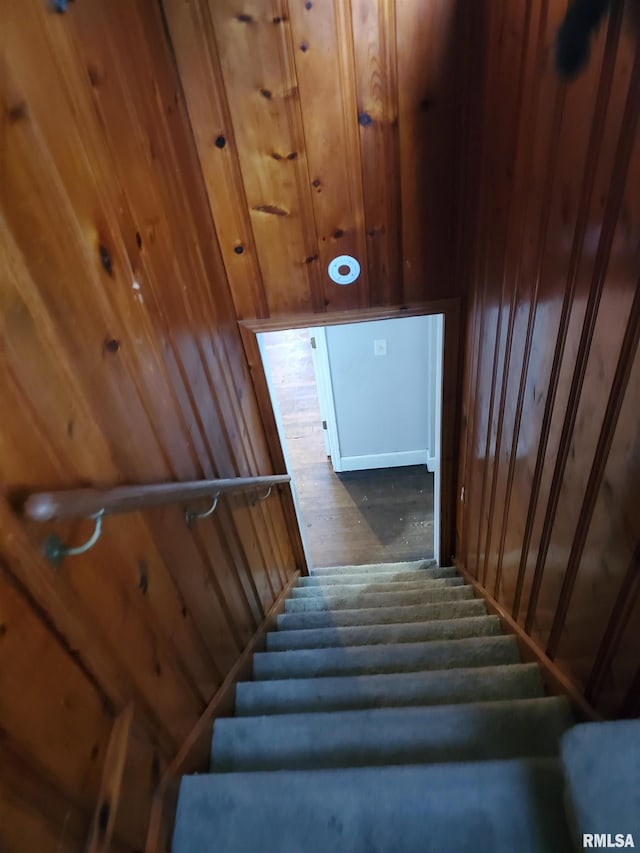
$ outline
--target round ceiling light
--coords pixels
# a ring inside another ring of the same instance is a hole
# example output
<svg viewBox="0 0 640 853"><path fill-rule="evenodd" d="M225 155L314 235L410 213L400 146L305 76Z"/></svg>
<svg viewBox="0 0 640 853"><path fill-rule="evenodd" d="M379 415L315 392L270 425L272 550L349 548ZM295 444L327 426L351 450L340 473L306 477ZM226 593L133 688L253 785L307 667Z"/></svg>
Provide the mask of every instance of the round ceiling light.
<svg viewBox="0 0 640 853"><path fill-rule="evenodd" d="M356 281L360 274L360 265L357 259L348 255L341 255L334 258L328 265L328 274L332 281L339 285L348 285Z"/></svg>

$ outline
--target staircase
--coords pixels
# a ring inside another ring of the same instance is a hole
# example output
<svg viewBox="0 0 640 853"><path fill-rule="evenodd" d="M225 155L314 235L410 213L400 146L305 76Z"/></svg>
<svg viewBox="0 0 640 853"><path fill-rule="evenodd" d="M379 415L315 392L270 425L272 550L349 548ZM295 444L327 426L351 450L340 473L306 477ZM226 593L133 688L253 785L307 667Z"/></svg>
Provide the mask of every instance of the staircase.
<svg viewBox="0 0 640 853"><path fill-rule="evenodd" d="M185 777L181 785L173 843L173 853L223 853L310 853L394 851L500 853L536 851L565 853L572 848L564 807L564 777L559 740L573 722L566 699L546 697L537 665L520 663L516 639L502 634L500 624L453 569L422 562L317 569L312 576L301 578L278 621L278 630L267 635L267 652L254 655L253 681L237 684L235 717L218 719L214 728L210 774Z"/></svg>

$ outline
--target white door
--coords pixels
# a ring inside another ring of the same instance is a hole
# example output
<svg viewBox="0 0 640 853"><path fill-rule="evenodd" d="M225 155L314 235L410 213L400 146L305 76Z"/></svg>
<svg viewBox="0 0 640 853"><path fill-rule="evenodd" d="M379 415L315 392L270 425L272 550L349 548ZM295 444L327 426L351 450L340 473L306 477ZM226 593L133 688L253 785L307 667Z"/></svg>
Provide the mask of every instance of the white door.
<svg viewBox="0 0 640 853"><path fill-rule="evenodd" d="M440 531L441 505L441 429L443 385L442 381L444 336L443 315L436 315L429 318L432 322L432 351L433 369L430 373L431 377L431 398L434 412L433 421L433 455L430 461L429 469L434 473L434 517L433 536L434 558L440 566L441 554Z"/></svg>
<svg viewBox="0 0 640 853"><path fill-rule="evenodd" d="M327 413L328 405L326 399L327 392L330 388L330 377L325 373L328 362L326 358L326 337L324 328L310 328L308 331L315 377L322 423L325 452L328 457L332 455L328 429L329 417ZM323 355L318 352L321 347ZM335 417L331 417L332 422Z"/></svg>

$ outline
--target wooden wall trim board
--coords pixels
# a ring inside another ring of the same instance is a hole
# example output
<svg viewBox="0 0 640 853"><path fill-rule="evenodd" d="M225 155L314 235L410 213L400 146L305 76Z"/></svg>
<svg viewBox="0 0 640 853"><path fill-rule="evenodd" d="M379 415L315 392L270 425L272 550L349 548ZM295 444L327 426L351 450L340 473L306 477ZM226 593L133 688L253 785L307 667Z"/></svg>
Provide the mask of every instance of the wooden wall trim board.
<svg viewBox="0 0 640 853"><path fill-rule="evenodd" d="M104 763L102 779L99 794L86 848L87 853L107 853L111 850L112 840L120 798L127 751L133 722L134 707L131 702L115 719Z"/></svg>
<svg viewBox="0 0 640 853"><path fill-rule="evenodd" d="M145 853L171 853L171 846L177 808L180 784L180 777L172 776L162 781L155 792L152 804L149 826L144 848Z"/></svg>
<svg viewBox="0 0 640 853"><path fill-rule="evenodd" d="M524 631L522 627L496 599L460 563L456 567L466 582L472 586L477 596L485 601L490 614L498 616L504 631L515 636L518 643L521 659L526 662L534 662L539 664L543 681L551 694L562 695L567 697L578 720L585 721L602 721L603 717L594 709L571 680L546 654L534 640Z"/></svg>
<svg viewBox="0 0 640 853"><path fill-rule="evenodd" d="M213 724L218 717L230 716L234 714L236 684L251 677L253 655L265 648L266 634L275 628L278 615L284 611L285 602L300 575L296 572L288 581L262 622L204 711L167 768L154 798L148 836L145 848L148 853L169 853L180 777L186 774L205 771L209 765Z"/></svg>
<svg viewBox="0 0 640 853"><path fill-rule="evenodd" d="M381 319L398 319L402 317L443 314L443 390L441 436L441 503L440 536L442 561L446 564L455 554L455 520L457 459L458 455L459 389L460 315L460 299L449 299L418 305L356 310L345 312L327 312L323 315L303 316L264 320L260 319L244 320L239 323L271 453L276 470L285 470L286 466L274 415L265 373L257 342L257 333L292 328L304 328L307 321L313 326L363 322ZM291 522L298 528L293 501L291 501Z"/></svg>
<svg viewBox="0 0 640 853"><path fill-rule="evenodd" d="M369 307L355 310L331 311L319 315L312 313L287 314L272 318L250 318L239 321L239 326L255 333L320 326L346 324L354 322L364 322L414 316L424 316L445 313L455 309L461 301L457 298Z"/></svg>

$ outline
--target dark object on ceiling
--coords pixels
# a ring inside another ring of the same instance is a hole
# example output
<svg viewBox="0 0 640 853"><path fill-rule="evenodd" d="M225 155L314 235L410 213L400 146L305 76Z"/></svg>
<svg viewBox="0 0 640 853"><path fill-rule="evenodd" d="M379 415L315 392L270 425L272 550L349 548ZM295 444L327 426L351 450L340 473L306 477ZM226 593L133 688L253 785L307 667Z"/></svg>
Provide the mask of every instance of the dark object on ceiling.
<svg viewBox="0 0 640 853"><path fill-rule="evenodd" d="M589 60L591 39L608 12L610 0L573 0L568 9L558 32L556 43L555 63L558 74L564 79L571 80L578 76L586 66Z"/></svg>

